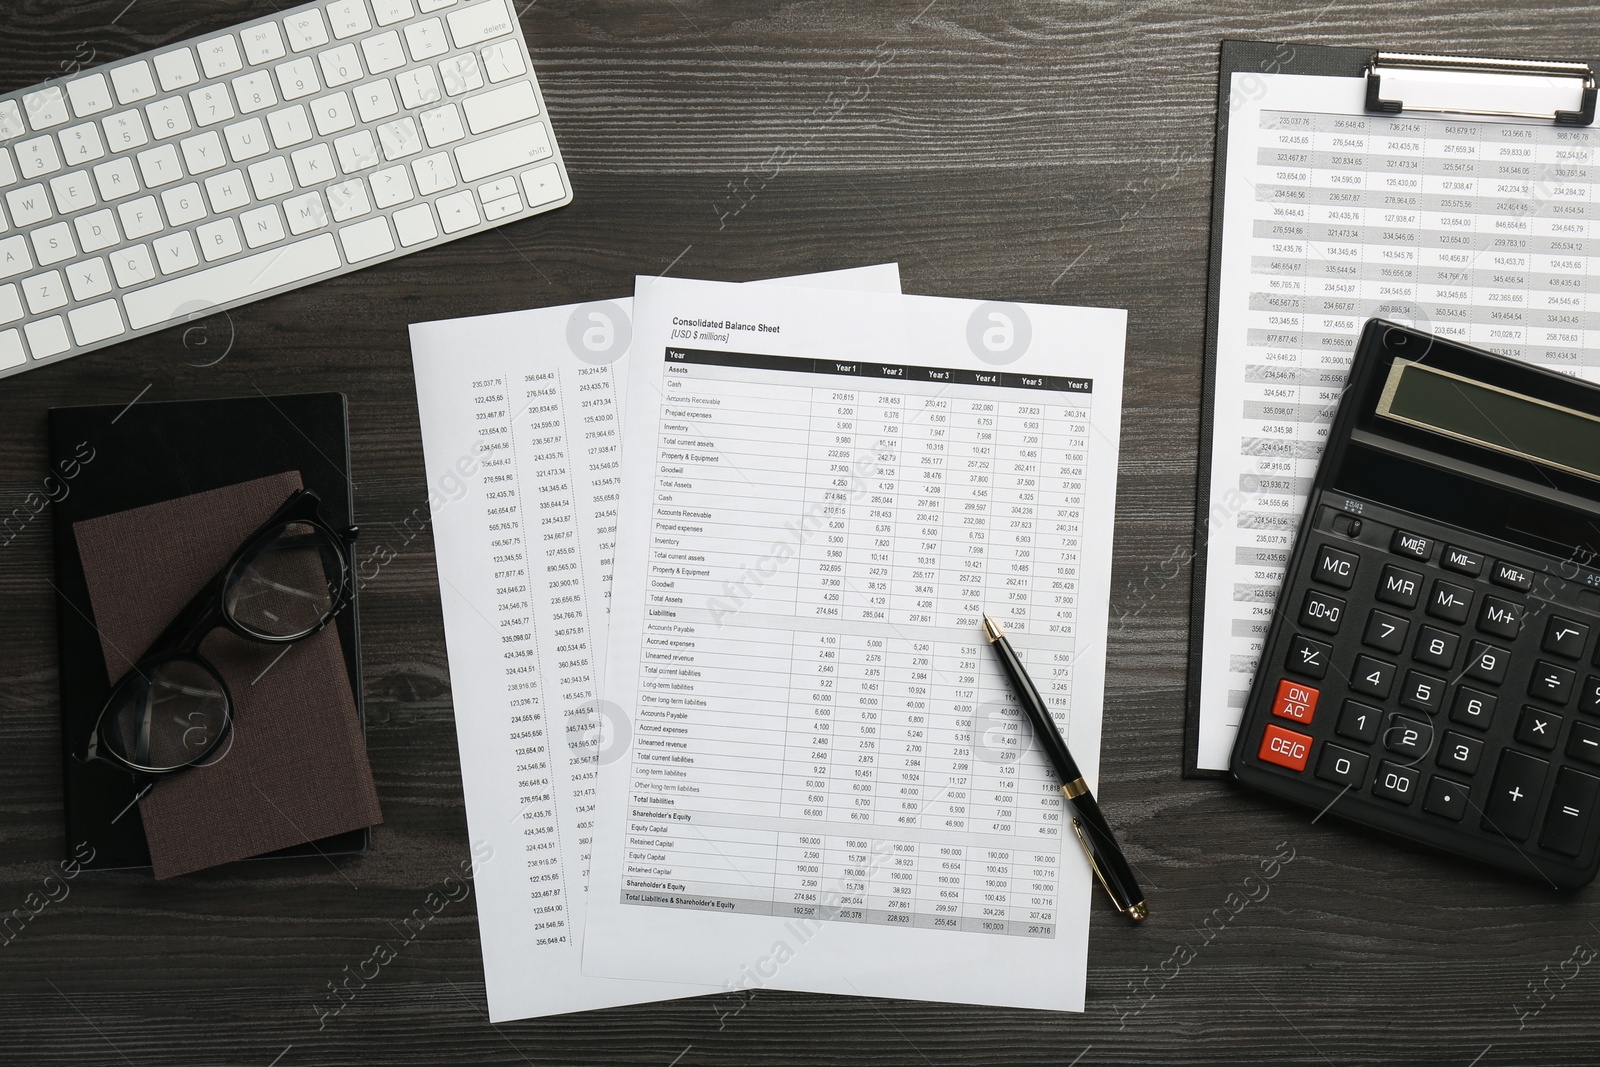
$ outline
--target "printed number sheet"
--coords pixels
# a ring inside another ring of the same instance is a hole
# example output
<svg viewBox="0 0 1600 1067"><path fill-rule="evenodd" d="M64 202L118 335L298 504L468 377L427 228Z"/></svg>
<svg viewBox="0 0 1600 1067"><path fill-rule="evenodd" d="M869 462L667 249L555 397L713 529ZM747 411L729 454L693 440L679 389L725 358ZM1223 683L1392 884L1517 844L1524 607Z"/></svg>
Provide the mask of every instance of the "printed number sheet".
<svg viewBox="0 0 1600 1067"><path fill-rule="evenodd" d="M711 992L694 986L587 978L581 974L583 919L598 764L623 751L617 745L625 719L596 700L596 667L603 658L620 482L622 384L631 340L631 299L413 325L411 337L474 873L490 1018L496 1022ZM782 284L854 287L899 293L898 267L892 264L782 280Z"/></svg>
<svg viewBox="0 0 1600 1067"><path fill-rule="evenodd" d="M1600 132L1542 122L1367 114L1363 108L1364 79L1240 73L1233 75L1223 230L1197 763L1201 769L1225 770L1276 598L1362 323L1375 315L1593 380L1600 375L1600 175L1595 164Z"/></svg>
<svg viewBox="0 0 1600 1067"><path fill-rule="evenodd" d="M696 983L728 991L761 987L1070 1010L1083 1008L1091 875L1051 772L980 633L984 610L999 620L1024 658L1091 784L1097 779L1125 323L1125 312L640 278L638 283L605 701L627 712L632 743L602 768L584 957L586 974Z"/></svg>

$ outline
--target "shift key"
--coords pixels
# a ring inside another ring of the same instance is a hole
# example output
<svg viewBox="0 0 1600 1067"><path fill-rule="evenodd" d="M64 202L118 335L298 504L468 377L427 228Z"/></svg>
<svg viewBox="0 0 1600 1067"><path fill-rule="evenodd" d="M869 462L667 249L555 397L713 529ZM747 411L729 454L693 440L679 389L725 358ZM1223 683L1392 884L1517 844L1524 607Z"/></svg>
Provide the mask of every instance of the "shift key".
<svg viewBox="0 0 1600 1067"><path fill-rule="evenodd" d="M553 152L544 124L540 122L516 128L460 146L455 151L461 182L468 183L549 157Z"/></svg>

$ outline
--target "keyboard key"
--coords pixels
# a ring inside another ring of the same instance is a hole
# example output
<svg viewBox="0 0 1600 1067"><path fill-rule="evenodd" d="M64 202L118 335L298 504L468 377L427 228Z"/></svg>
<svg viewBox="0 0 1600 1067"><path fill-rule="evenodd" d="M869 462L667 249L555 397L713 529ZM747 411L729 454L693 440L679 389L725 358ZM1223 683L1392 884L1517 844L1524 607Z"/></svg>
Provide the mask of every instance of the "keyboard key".
<svg viewBox="0 0 1600 1067"><path fill-rule="evenodd" d="M340 229L340 239L348 261L355 263L394 251L396 247L386 217L378 217Z"/></svg>
<svg viewBox="0 0 1600 1067"><path fill-rule="evenodd" d="M405 38L413 61L422 62L449 51L442 22L436 18L408 25L405 29Z"/></svg>
<svg viewBox="0 0 1600 1067"><path fill-rule="evenodd" d="M1383 734L1384 747L1396 754L1407 758L1407 762L1414 762L1424 757L1432 745L1433 729L1430 723L1395 714L1391 716Z"/></svg>
<svg viewBox="0 0 1600 1067"><path fill-rule="evenodd" d="M328 202L334 221L341 222L370 213L372 209L370 198L364 181L358 177L329 186L326 191Z"/></svg>
<svg viewBox="0 0 1600 1067"><path fill-rule="evenodd" d="M398 238L403 247L409 247L434 239L438 234L430 206L426 202L398 211L392 216Z"/></svg>
<svg viewBox="0 0 1600 1067"><path fill-rule="evenodd" d="M23 317L24 312L21 295L15 284L0 285L0 325L14 322Z"/></svg>
<svg viewBox="0 0 1600 1067"><path fill-rule="evenodd" d="M1426 611L1429 615L1456 623L1463 623L1467 620L1471 606L1472 592L1467 588L1440 579L1434 581Z"/></svg>
<svg viewBox="0 0 1600 1067"><path fill-rule="evenodd" d="M469 189L439 198L436 205L444 233L454 233L478 225L480 221L474 197ZM1290 658L1299 661L1298 672L1314 678L1322 678L1331 655L1331 646L1297 636L1291 643Z"/></svg>
<svg viewBox="0 0 1600 1067"><path fill-rule="evenodd" d="M1406 570L1393 565L1386 565L1380 575L1376 596L1378 600L1408 609L1416 607L1421 595L1422 583L1422 574Z"/></svg>
<svg viewBox="0 0 1600 1067"><path fill-rule="evenodd" d="M1436 762L1438 766L1470 776L1476 774L1484 746L1482 740L1452 731L1445 734L1441 743Z"/></svg>
<svg viewBox="0 0 1600 1067"><path fill-rule="evenodd" d="M69 285L74 299L80 302L87 301L110 293L113 288L109 267L104 258L93 258L73 265L67 271Z"/></svg>
<svg viewBox="0 0 1600 1067"><path fill-rule="evenodd" d="M376 128L385 161L397 160L417 153L423 148L422 141L414 120L411 116L404 116L397 120L381 124Z"/></svg>
<svg viewBox="0 0 1600 1067"><path fill-rule="evenodd" d="M55 140L50 134L18 142L14 147L19 172L24 179L30 179L53 173L60 170L62 165L57 149Z"/></svg>
<svg viewBox="0 0 1600 1067"><path fill-rule="evenodd" d="M392 80L382 79L361 86L354 94L357 110L363 122L374 122L398 113L399 106L395 96Z"/></svg>
<svg viewBox="0 0 1600 1067"><path fill-rule="evenodd" d="M226 85L216 84L194 89L188 95L195 121L199 126L204 127L231 120L236 117L231 98Z"/></svg>
<svg viewBox="0 0 1600 1067"><path fill-rule="evenodd" d="M456 182L448 153L442 152L420 158L412 163L411 167L419 195L426 196L454 186Z"/></svg>
<svg viewBox="0 0 1600 1067"><path fill-rule="evenodd" d="M1543 661L1537 661L1529 681L1529 695L1563 706L1570 696L1572 687L1576 676L1574 671Z"/></svg>
<svg viewBox="0 0 1600 1067"><path fill-rule="evenodd" d="M1461 821L1467 813L1469 803L1470 791L1466 786L1435 775L1430 782L1423 807L1423 811L1457 822Z"/></svg>
<svg viewBox="0 0 1600 1067"><path fill-rule="evenodd" d="M1582 657L1589 633L1589 626L1553 615L1546 625L1542 646L1543 651L1562 656L1569 659L1578 659Z"/></svg>
<svg viewBox="0 0 1600 1067"><path fill-rule="evenodd" d="M1357 657L1349 679L1349 686L1352 691L1368 694L1385 700L1392 689L1397 673L1396 665L1364 655ZM1291 660L1295 655L1295 650L1291 646ZM1324 654L1323 663L1328 658Z"/></svg>
<svg viewBox="0 0 1600 1067"><path fill-rule="evenodd" d="M74 114L80 117L88 117L111 109L114 105L111 88L104 73L96 73L67 83L67 92Z"/></svg>
<svg viewBox="0 0 1600 1067"><path fill-rule="evenodd" d="M78 253L72 237L72 227L66 222L60 222L33 230L30 236L34 247L35 258L39 266L47 266L75 258Z"/></svg>
<svg viewBox="0 0 1600 1067"><path fill-rule="evenodd" d="M1491 571L1490 580L1496 584L1522 591L1526 591L1531 588L1532 580L1532 573L1528 569L1505 561L1497 560Z"/></svg>
<svg viewBox="0 0 1600 1067"><path fill-rule="evenodd" d="M241 214L240 219L246 243L252 249L262 247L282 239L286 236L281 215L276 205L268 204Z"/></svg>
<svg viewBox="0 0 1600 1067"><path fill-rule="evenodd" d="M1307 591L1299 616L1299 624L1306 628L1318 630L1327 633L1337 633L1345 611L1345 601L1314 589Z"/></svg>
<svg viewBox="0 0 1600 1067"><path fill-rule="evenodd" d="M422 127L429 147L438 147L462 139L466 135L457 105L447 104L421 113Z"/></svg>
<svg viewBox="0 0 1600 1067"><path fill-rule="evenodd" d="M106 153L100 138L99 127L96 123L90 122L62 130L58 136L66 166L76 166L89 163L102 158Z"/></svg>
<svg viewBox="0 0 1600 1067"><path fill-rule="evenodd" d="M8 140L18 136L27 130L23 117L21 108L15 100L0 100L0 141Z"/></svg>
<svg viewBox="0 0 1600 1067"><path fill-rule="evenodd" d="M250 165L247 170L257 200L271 200L290 192L294 187L287 162L280 157L273 157Z"/></svg>
<svg viewBox="0 0 1600 1067"><path fill-rule="evenodd" d="M1525 706L1519 718L1516 734L1517 741L1545 750L1553 750L1556 746L1562 723L1562 717L1533 706Z"/></svg>
<svg viewBox="0 0 1600 1067"><path fill-rule="evenodd" d="M349 174L371 167L379 161L377 145L371 130L361 129L352 134L336 139L334 146L342 173Z"/></svg>
<svg viewBox="0 0 1600 1067"><path fill-rule="evenodd" d="M1336 725L1336 732L1339 736L1370 745L1376 741L1384 714L1378 709L1354 700L1347 700L1343 703Z"/></svg>
<svg viewBox="0 0 1600 1067"><path fill-rule="evenodd" d="M181 97L170 97L147 104L145 110L152 134L158 141L190 132L193 128Z"/></svg>
<svg viewBox="0 0 1600 1067"><path fill-rule="evenodd" d="M510 194L491 201L485 200L483 206L483 214L486 221L494 221L507 217L522 210L522 203L518 194L514 190Z"/></svg>
<svg viewBox="0 0 1600 1067"><path fill-rule="evenodd" d="M15 329L0 331L0 369L6 369L23 365L28 359L22 343L21 332Z"/></svg>
<svg viewBox="0 0 1600 1067"><path fill-rule="evenodd" d="M1345 787L1359 789L1363 785L1370 760L1369 755L1325 742L1321 749L1315 774L1319 778Z"/></svg>
<svg viewBox="0 0 1600 1067"><path fill-rule="evenodd" d="M458 147L454 151L461 180L469 183L551 156L552 150L544 123L535 123L492 135Z"/></svg>
<svg viewBox="0 0 1600 1067"><path fill-rule="evenodd" d="M373 14L378 26L386 26L415 17L415 11L410 0L373 0Z"/></svg>
<svg viewBox="0 0 1600 1067"><path fill-rule="evenodd" d="M452 12L447 18L452 38L457 48L466 48L511 33L514 26L511 15L503 0L487 0L481 3Z"/></svg>
<svg viewBox="0 0 1600 1067"><path fill-rule="evenodd" d="M157 91L153 74L147 61L142 60L113 69L110 74L119 104L127 105L146 99L155 95Z"/></svg>
<svg viewBox="0 0 1600 1067"><path fill-rule="evenodd" d="M130 326L139 329L186 316L219 305L247 298L286 285L295 284L342 267L333 235L324 233L291 245L258 253L128 294L124 299Z"/></svg>
<svg viewBox="0 0 1600 1067"><path fill-rule="evenodd" d="M179 180L184 176L179 163L178 149L172 144L164 144L137 154L136 158L140 168L140 175L146 188L153 189Z"/></svg>
<svg viewBox="0 0 1600 1067"><path fill-rule="evenodd" d="M367 32L373 28L366 9L365 0L336 0L326 8L328 24L335 38L343 39Z"/></svg>
<svg viewBox="0 0 1600 1067"><path fill-rule="evenodd" d="M1312 721L1320 691L1315 688L1286 679L1280 681L1275 697L1272 714L1304 724L1308 724Z"/></svg>
<svg viewBox="0 0 1600 1067"><path fill-rule="evenodd" d="M10 152L3 147L0 147L0 188L15 183L18 179L17 173L14 166ZM0 220L0 226L3 226L3 220Z"/></svg>
<svg viewBox="0 0 1600 1067"><path fill-rule="evenodd" d="M463 101L462 106L469 128L475 134L482 133L533 117L538 114L538 102L531 82L520 81L504 87L470 97Z"/></svg>
<svg viewBox="0 0 1600 1067"><path fill-rule="evenodd" d="M403 165L397 165L373 172L369 178L375 206L381 210L412 200L414 196L408 176L407 168Z"/></svg>
<svg viewBox="0 0 1600 1067"><path fill-rule="evenodd" d="M222 139L216 131L208 131L203 134L185 139L180 143L186 168L191 175L198 176L220 169L228 164L230 156L223 150Z"/></svg>
<svg viewBox="0 0 1600 1067"><path fill-rule="evenodd" d="M276 106L278 102L271 73L264 70L249 73L234 79L231 84L241 113L246 114Z"/></svg>
<svg viewBox="0 0 1600 1067"><path fill-rule="evenodd" d="M76 343L80 346L94 345L126 333L116 300L112 299L70 311L67 317Z"/></svg>
<svg viewBox="0 0 1600 1067"><path fill-rule="evenodd" d="M198 265L199 259L193 238L188 231L178 231L156 238L152 243L158 267L163 274L170 275L180 273Z"/></svg>
<svg viewBox="0 0 1600 1067"><path fill-rule="evenodd" d="M1358 558L1355 554L1340 550L1323 544L1319 550L1314 568L1311 576L1313 580L1339 588L1348 590L1352 587L1357 570Z"/></svg>
<svg viewBox="0 0 1600 1067"><path fill-rule="evenodd" d="M25 279L21 284L21 288L31 313L37 315L65 306L69 301L66 286L60 270L54 270Z"/></svg>
<svg viewBox="0 0 1600 1067"><path fill-rule="evenodd" d="M295 106L274 112L268 116L268 125L275 147L279 149L286 149L309 140L313 137L309 117L303 105Z"/></svg>
<svg viewBox="0 0 1600 1067"><path fill-rule="evenodd" d="M1441 707L1447 684L1445 680L1414 670L1406 672L1399 699L1403 706L1425 711L1431 715L1437 714Z"/></svg>
<svg viewBox="0 0 1600 1067"><path fill-rule="evenodd" d="M1415 769L1391 762L1380 763L1372 788L1373 795L1405 805L1409 805L1415 796L1420 775Z"/></svg>
<svg viewBox="0 0 1600 1067"><path fill-rule="evenodd" d="M140 110L134 109L111 116L101 120L102 129L111 151L116 152L142 147L150 141Z"/></svg>
<svg viewBox="0 0 1600 1067"><path fill-rule="evenodd" d="M53 316L28 323L23 331L29 347L35 360L42 360L67 351L71 348L65 321L59 316Z"/></svg>
<svg viewBox="0 0 1600 1067"><path fill-rule="evenodd" d="M1538 808L1544 782L1549 766L1548 762L1508 748L1502 753L1485 808L1483 826L1517 841L1526 840L1531 832Z"/></svg>
<svg viewBox="0 0 1600 1067"><path fill-rule="evenodd" d="M398 32L392 31L368 38L362 42L362 52L369 74L377 75L406 65L408 60Z"/></svg>
<svg viewBox="0 0 1600 1067"><path fill-rule="evenodd" d="M244 65L237 40L230 34L202 42L198 47L201 66L206 78L217 79L242 70Z"/></svg>
<svg viewBox="0 0 1600 1067"><path fill-rule="evenodd" d="M215 262L229 257L242 251L242 243L237 225L232 218L223 218L216 221L200 226L196 232L202 255L207 262Z"/></svg>
<svg viewBox="0 0 1600 1067"><path fill-rule="evenodd" d="M1525 610L1521 605L1491 596L1485 596L1480 608L1476 627L1483 632L1509 639L1516 638L1520 630Z"/></svg>
<svg viewBox="0 0 1600 1067"><path fill-rule="evenodd" d="M311 187L333 179L337 176L332 154L326 143L315 143L296 151L291 155L297 182L302 187Z"/></svg>
<svg viewBox="0 0 1600 1067"><path fill-rule="evenodd" d="M438 102L442 96L434 70L431 66L423 66L396 76L396 81L402 105L408 109L414 109Z"/></svg>
<svg viewBox="0 0 1600 1067"><path fill-rule="evenodd" d="M326 136L348 129L356 125L354 110L348 93L342 91L318 99L309 106L319 134Z"/></svg>
<svg viewBox="0 0 1600 1067"><path fill-rule="evenodd" d="M77 171L51 179L50 189L58 211L63 214L70 214L96 205L93 184L87 171Z"/></svg>
<svg viewBox="0 0 1600 1067"><path fill-rule="evenodd" d="M1497 685L1503 682L1510 658L1510 654L1507 650L1479 641L1473 641L1470 648L1465 669L1468 676Z"/></svg>
<svg viewBox="0 0 1600 1067"><path fill-rule="evenodd" d="M1600 715L1600 678L1590 674L1586 679L1582 698L1579 709L1590 715Z"/></svg>
<svg viewBox="0 0 1600 1067"><path fill-rule="evenodd" d="M440 61L439 68L447 96L457 96L483 87L484 83L482 72L474 53L468 52Z"/></svg>
<svg viewBox="0 0 1600 1067"><path fill-rule="evenodd" d="M11 277L27 272L33 268L31 256L28 251L26 238L19 234L13 237L0 239L0 279Z"/></svg>
<svg viewBox="0 0 1600 1067"><path fill-rule="evenodd" d="M223 174L210 176L205 181L206 193L211 205L212 212L218 214L231 211L244 206L250 202L249 192L244 173L238 170L232 170Z"/></svg>
<svg viewBox="0 0 1600 1067"><path fill-rule="evenodd" d="M1362 633L1362 645L1397 654L1405 648L1405 640L1406 630L1411 630L1411 624L1395 614L1391 614L1374 608L1370 616L1366 616L1366 629Z"/></svg>
<svg viewBox="0 0 1600 1067"><path fill-rule="evenodd" d="M227 141L229 158L234 162L241 163L264 155L271 151L266 127L260 118L255 118L228 126L223 131Z"/></svg>
<svg viewBox="0 0 1600 1067"><path fill-rule="evenodd" d="M318 57L325 87L332 88L362 79L364 75L355 45L351 44L321 52Z"/></svg>
<svg viewBox="0 0 1600 1067"><path fill-rule="evenodd" d="M1453 546L1445 546L1441 554L1440 564L1448 569L1472 576L1481 575L1484 563L1484 555Z"/></svg>
<svg viewBox="0 0 1600 1067"><path fill-rule="evenodd" d="M119 286L126 288L152 280L156 275L155 265L148 246L140 244L125 247L114 252L109 257Z"/></svg>
<svg viewBox="0 0 1600 1067"><path fill-rule="evenodd" d="M1309 736L1274 725L1268 724L1265 729L1262 742L1257 754L1258 759L1298 772L1303 771L1307 763L1313 741Z"/></svg>
<svg viewBox="0 0 1600 1067"><path fill-rule="evenodd" d="M1441 668L1448 669L1452 667L1459 647L1459 635L1431 626L1425 626L1420 629L1412 657L1421 662Z"/></svg>
<svg viewBox="0 0 1600 1067"><path fill-rule="evenodd" d="M172 92L197 84L200 80L200 74L192 51L187 46L156 56L154 62L158 79L163 91Z"/></svg>
<svg viewBox="0 0 1600 1067"><path fill-rule="evenodd" d="M276 22L266 22L244 29L241 34L244 53L250 64L257 65L281 59L287 54L281 32Z"/></svg>
<svg viewBox="0 0 1600 1067"><path fill-rule="evenodd" d="M133 159L128 157L117 157L92 169L101 200L113 201L140 191Z"/></svg>
<svg viewBox="0 0 1600 1067"><path fill-rule="evenodd" d="M1575 722L1566 749L1566 754L1570 757L1595 766L1600 766L1600 727L1581 722Z"/></svg>
<svg viewBox="0 0 1600 1067"><path fill-rule="evenodd" d="M418 0L418 8L421 13L430 13L456 4L458 0Z"/></svg>
<svg viewBox="0 0 1600 1067"><path fill-rule="evenodd" d="M36 91L27 93L22 98L22 106L32 130L41 131L63 124L71 118L65 93L60 85L51 85Z"/></svg>
<svg viewBox="0 0 1600 1067"><path fill-rule="evenodd" d="M1558 771L1549 806L1539 840L1540 846L1548 850L1572 857L1578 857L1583 849L1600 789L1600 778L1564 766Z"/></svg>
<svg viewBox="0 0 1600 1067"><path fill-rule="evenodd" d="M319 193L312 191L284 201L283 206L291 233L297 236L324 227L329 223L326 207Z"/></svg>
<svg viewBox="0 0 1600 1067"><path fill-rule="evenodd" d="M322 86L318 80L313 62L308 56L278 65L275 70L281 96L285 100L293 100L320 92Z"/></svg>
<svg viewBox="0 0 1600 1067"><path fill-rule="evenodd" d="M479 53L486 73L492 83L498 83L526 73L527 69L521 47L513 39L485 46Z"/></svg>
<svg viewBox="0 0 1600 1067"><path fill-rule="evenodd" d="M315 8L291 13L283 21L290 48L297 53L320 47L329 43L328 31L321 11Z"/></svg>

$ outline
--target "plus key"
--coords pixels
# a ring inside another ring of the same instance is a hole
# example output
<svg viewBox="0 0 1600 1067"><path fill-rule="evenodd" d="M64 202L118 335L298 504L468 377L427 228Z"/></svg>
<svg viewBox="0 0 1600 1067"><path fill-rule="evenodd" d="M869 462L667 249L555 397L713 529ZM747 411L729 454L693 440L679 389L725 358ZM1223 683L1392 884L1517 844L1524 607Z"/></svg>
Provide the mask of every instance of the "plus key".
<svg viewBox="0 0 1600 1067"><path fill-rule="evenodd" d="M1532 831L1539 805L1541 792L1549 766L1548 762L1508 748L1500 759L1487 800L1483 822L1484 828L1501 833L1515 841L1526 841Z"/></svg>

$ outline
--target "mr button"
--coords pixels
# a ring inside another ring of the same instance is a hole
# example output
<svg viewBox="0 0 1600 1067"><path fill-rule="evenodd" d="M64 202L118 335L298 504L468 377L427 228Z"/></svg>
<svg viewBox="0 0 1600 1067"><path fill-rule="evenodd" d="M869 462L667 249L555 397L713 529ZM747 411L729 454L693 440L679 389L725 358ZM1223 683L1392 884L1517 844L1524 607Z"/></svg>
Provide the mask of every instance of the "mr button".
<svg viewBox="0 0 1600 1067"><path fill-rule="evenodd" d="M1299 772L1305 769L1313 741L1311 737L1273 725L1268 724L1258 754L1259 759Z"/></svg>

